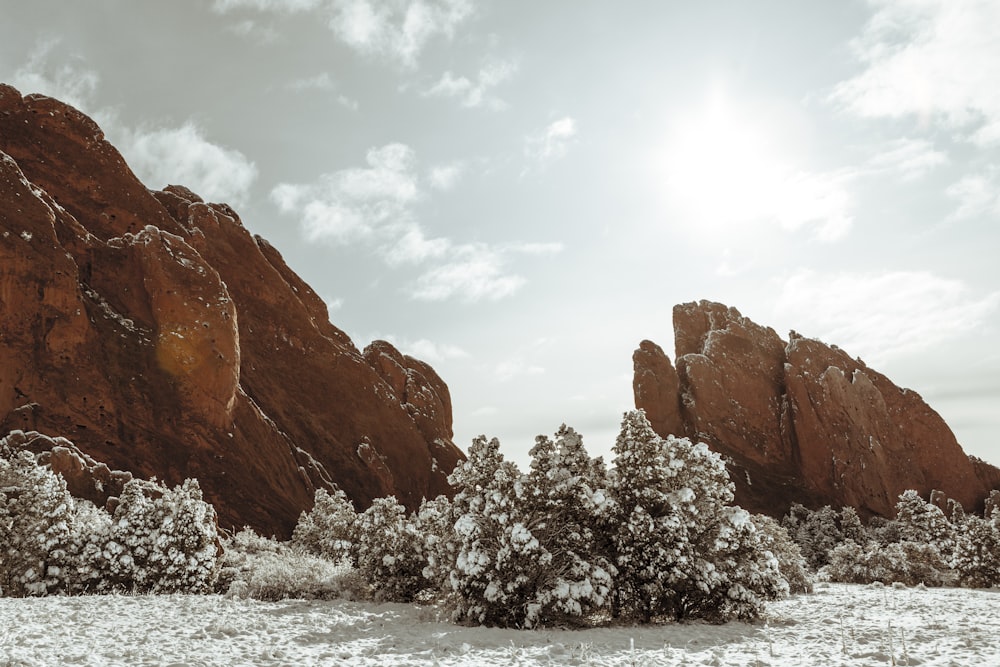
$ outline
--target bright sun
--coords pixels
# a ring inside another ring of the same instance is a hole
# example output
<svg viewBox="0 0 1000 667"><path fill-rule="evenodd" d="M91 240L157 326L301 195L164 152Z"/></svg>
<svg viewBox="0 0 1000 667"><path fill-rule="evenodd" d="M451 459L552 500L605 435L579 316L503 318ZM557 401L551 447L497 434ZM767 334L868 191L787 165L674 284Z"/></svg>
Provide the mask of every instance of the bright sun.
<svg viewBox="0 0 1000 667"><path fill-rule="evenodd" d="M708 105L697 113L680 118L671 126L666 145L662 147L668 197L672 205L703 230L727 230L746 222L764 217L773 217L782 186L788 176L774 155L765 135L726 101L722 94L717 94Z"/></svg>

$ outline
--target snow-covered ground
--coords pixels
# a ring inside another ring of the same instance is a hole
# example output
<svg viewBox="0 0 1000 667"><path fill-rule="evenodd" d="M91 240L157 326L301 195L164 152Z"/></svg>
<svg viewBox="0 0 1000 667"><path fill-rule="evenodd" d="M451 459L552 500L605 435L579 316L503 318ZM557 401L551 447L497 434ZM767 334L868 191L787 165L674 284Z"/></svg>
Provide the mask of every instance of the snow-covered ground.
<svg viewBox="0 0 1000 667"><path fill-rule="evenodd" d="M15 665L381 665L716 665L750 667L760 665L847 666L889 665L1000 666L1000 590L923 589L820 584L815 594L771 604L764 620L755 624L696 624L568 630L524 631L460 627L437 619L436 608L411 605L290 600L276 603L226 599L218 596L125 596L0 599L0 667Z"/></svg>

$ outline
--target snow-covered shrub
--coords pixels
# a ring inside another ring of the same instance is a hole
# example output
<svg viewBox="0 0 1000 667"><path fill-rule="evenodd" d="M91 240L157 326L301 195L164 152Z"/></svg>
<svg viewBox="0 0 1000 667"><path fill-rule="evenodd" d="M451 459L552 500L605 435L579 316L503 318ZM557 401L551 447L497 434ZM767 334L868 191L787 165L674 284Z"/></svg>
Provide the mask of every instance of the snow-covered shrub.
<svg viewBox="0 0 1000 667"><path fill-rule="evenodd" d="M405 508L394 497L376 498L371 506L357 517L354 533L356 538L355 553L357 569L370 584L377 600L385 601L410 602L430 584L422 575L428 561L423 557L423 540L413 524L407 517Z"/></svg>
<svg viewBox="0 0 1000 667"><path fill-rule="evenodd" d="M899 526L900 541L933 545L945 560L949 559L954 551L955 543L955 528L938 506L923 500L915 490L908 490L900 495L896 507L896 521Z"/></svg>
<svg viewBox="0 0 1000 667"><path fill-rule="evenodd" d="M344 492L338 488L331 493L321 487L315 493L313 509L301 514L292 536L292 542L306 551L335 562L346 560L353 563L354 555L354 527L358 516L353 505Z"/></svg>
<svg viewBox="0 0 1000 667"><path fill-rule="evenodd" d="M958 534L952 563L958 575L960 583L964 586L975 588L987 588L1000 585L1000 511L994 510L990 521L973 516L966 516L962 531Z"/></svg>
<svg viewBox="0 0 1000 667"><path fill-rule="evenodd" d="M677 619L702 618L714 620L755 617L761 612L764 600L787 593L787 584L781 576L776 558L764 549L748 512L732 505L735 490L719 454L711 452L705 444L675 437L661 438L653 431L642 411L626 412L614 449L616 455L611 485L617 509L617 529L613 537L617 570L614 613L646 620L664 615Z"/></svg>
<svg viewBox="0 0 1000 667"><path fill-rule="evenodd" d="M473 441L468 460L458 466L449 481L459 490L452 504L454 552L454 565L448 582L457 620L492 625L523 627L580 621L607 604L615 567L610 561L606 527L612 520L604 462L589 458L579 434L564 425L556 434L555 440L539 435L531 452L531 470L524 475L499 453L499 442L481 437ZM452 558L450 550L444 549L444 558Z"/></svg>
<svg viewBox="0 0 1000 667"><path fill-rule="evenodd" d="M218 571L217 562L220 548L214 507L203 501L200 487L196 480L189 479L173 489L135 479L126 483L112 518L110 536L105 551L113 584L126 589L144 592L206 592L211 590Z"/></svg>
<svg viewBox="0 0 1000 667"><path fill-rule="evenodd" d="M772 553L777 560L782 577L787 581L790 594L813 593L813 582L806 562L797 543L792 540L787 531L778 521L771 517L761 514L757 514L752 517L760 537L762 548Z"/></svg>
<svg viewBox="0 0 1000 667"><path fill-rule="evenodd" d="M454 532L455 516L453 505L448 497L442 495L432 500L424 500L412 520L416 531L421 539L421 557L426 563L422 573L424 578L436 593L444 593L448 591L449 579L457 557L457 543Z"/></svg>
<svg viewBox="0 0 1000 667"><path fill-rule="evenodd" d="M525 529L539 544L539 557L533 568L533 595L529 596L529 617L532 623L543 624L583 617L608 603L615 568L610 559L610 542L605 539L605 528L612 521L613 503L609 497L607 473L603 460L590 458L583 445L582 436L563 424L555 435L555 441L539 435L531 452L531 469L514 487Z"/></svg>
<svg viewBox="0 0 1000 667"><path fill-rule="evenodd" d="M365 599L369 590L361 576L347 561L335 562L303 551L289 544L262 537L247 527L224 541L225 550L215 591L237 597L247 597L270 601L293 598L298 599Z"/></svg>
<svg viewBox="0 0 1000 667"><path fill-rule="evenodd" d="M900 525L897 521L876 515L870 519L866 528L866 533L869 540L878 544L886 545L900 541Z"/></svg>
<svg viewBox="0 0 1000 667"><path fill-rule="evenodd" d="M0 456L0 533L3 537L0 547L0 588L5 594L14 596L39 595L67 590L76 558L74 554L75 502L68 492L64 479L47 468L38 465L30 451L8 452L9 458Z"/></svg>
<svg viewBox="0 0 1000 667"><path fill-rule="evenodd" d="M816 510L811 510L795 502L781 523L799 546L808 564L815 571L828 563L828 553L844 541L844 534L839 525L838 512L828 505Z"/></svg>
<svg viewBox="0 0 1000 667"><path fill-rule="evenodd" d="M847 583L868 584L878 582L885 584L896 583L915 585L941 586L952 581L947 563L933 545L907 541L881 544L872 541L863 546L849 540L834 548L829 555L829 562L821 572L821 576L832 581Z"/></svg>
<svg viewBox="0 0 1000 667"><path fill-rule="evenodd" d="M867 542L870 538L868 532L854 507L846 506L841 508L839 515L839 523L840 533L844 541L851 540L860 544Z"/></svg>
<svg viewBox="0 0 1000 667"><path fill-rule="evenodd" d="M499 440L478 436L472 443L466 461L459 463L449 478L449 482L458 490L453 500L454 517L455 561L448 582L454 611L453 617L458 622L499 626L522 626L529 615L524 600L530 587L530 571L526 569L539 551L539 545L518 517L514 487L521 477L516 465L505 460L499 449Z"/></svg>
<svg viewBox="0 0 1000 667"><path fill-rule="evenodd" d="M210 589L216 573L216 560L219 547L214 507L204 502L197 481L189 480L172 490L134 479L125 485L113 517L87 500L72 499L62 477L39 463L32 453L8 447L0 440L0 535L0 590L9 595L37 595L51 593L97 593L118 590L205 592Z"/></svg>
<svg viewBox="0 0 1000 667"><path fill-rule="evenodd" d="M73 594L102 593L110 591L110 564L106 548L111 538L111 516L103 508L99 508L89 501L74 499L76 511L73 522L72 541L72 550L73 558L65 592Z"/></svg>

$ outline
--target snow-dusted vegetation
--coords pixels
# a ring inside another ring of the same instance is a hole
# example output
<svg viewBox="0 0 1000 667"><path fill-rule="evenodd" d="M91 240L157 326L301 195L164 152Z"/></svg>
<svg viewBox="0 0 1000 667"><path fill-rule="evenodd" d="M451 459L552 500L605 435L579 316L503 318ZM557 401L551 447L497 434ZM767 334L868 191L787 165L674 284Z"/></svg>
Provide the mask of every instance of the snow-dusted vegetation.
<svg viewBox="0 0 1000 667"><path fill-rule="evenodd" d="M0 451L0 591L9 596L122 591L143 592L211 592L217 573L217 558L220 552L214 508L203 501L197 480L188 480L174 489L136 479L127 482L111 513L86 501L72 498L62 477L39 465L29 451Z"/></svg>
<svg viewBox="0 0 1000 667"><path fill-rule="evenodd" d="M852 508L844 508L838 512L827 506L812 511L795 504L783 522L789 535L799 546L806 559L822 579L838 582L866 584L871 583L989 588L1000 585L1000 510L991 506L986 518L965 513L959 504L949 500L947 514L940 507L923 499L911 489L900 495L893 521L875 516L866 527Z"/></svg>
<svg viewBox="0 0 1000 667"><path fill-rule="evenodd" d="M588 455L580 435L567 426L536 440L527 472L504 458L497 439L477 438L450 478L456 495L427 500L412 514L393 498L381 498L360 513L341 491L317 491L313 508L302 514L289 542L278 542L245 529L231 536L217 533L213 508L203 501L196 480L171 489L154 482L129 481L107 510L70 496L63 480L29 453L7 448L0 452L0 646L0 665L80 664L335 664L763 664L975 664L983 656L1000 655L1000 640L976 621L1000 613L1000 597L991 591L960 591L952 586L987 588L1000 584L1000 511L979 518L951 502L945 511L910 491L900 496L895 519L874 518L866 526L854 510L795 506L781 522L733 506L733 486L721 458L702 443L654 434L641 410L625 414L610 466ZM57 618L83 619L51 633Z"/></svg>

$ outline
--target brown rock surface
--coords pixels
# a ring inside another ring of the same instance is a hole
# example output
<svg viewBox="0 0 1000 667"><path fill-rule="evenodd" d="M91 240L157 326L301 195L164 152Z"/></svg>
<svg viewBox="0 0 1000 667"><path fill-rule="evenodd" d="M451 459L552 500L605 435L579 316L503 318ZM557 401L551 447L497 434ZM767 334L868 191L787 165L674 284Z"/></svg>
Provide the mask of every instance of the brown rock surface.
<svg viewBox="0 0 1000 667"><path fill-rule="evenodd" d="M795 501L808 505L852 506L868 514L891 515L899 493L911 487L927 497L933 489L959 501L967 508L980 508L991 489L1000 487L1000 470L965 454L945 422L913 391L897 387L890 380L835 347L791 333L787 344L771 329L757 325L732 308L706 301L677 305L674 310L676 373L662 350L645 340L634 355L636 406L646 410L654 429L663 436L670 432L702 440L727 457L729 469L737 488L737 501L748 509L780 515ZM680 400L679 419L673 416Z"/></svg>
<svg viewBox="0 0 1000 667"><path fill-rule="evenodd" d="M372 346L379 354L362 355L345 334L329 322L325 305L265 240L250 235L229 206L206 203L182 186L149 192L135 177L92 120L60 102L0 85L0 436L15 428L67 437L80 455L141 477L155 476L171 485L195 476L226 527L248 524L268 534L288 535L299 513L310 506L316 488L336 483L362 508L379 495L394 494L408 506L448 490L446 477L462 454L452 443L450 396L444 383L428 365L402 355L386 342ZM62 452L51 460L75 466ZM390 358L398 369L380 362Z"/></svg>

